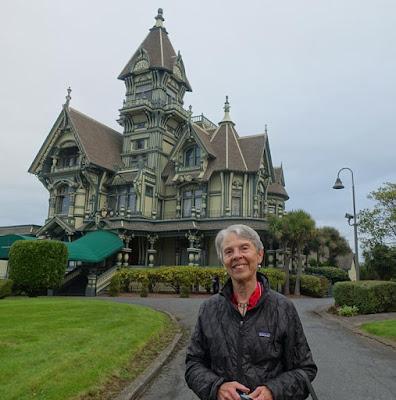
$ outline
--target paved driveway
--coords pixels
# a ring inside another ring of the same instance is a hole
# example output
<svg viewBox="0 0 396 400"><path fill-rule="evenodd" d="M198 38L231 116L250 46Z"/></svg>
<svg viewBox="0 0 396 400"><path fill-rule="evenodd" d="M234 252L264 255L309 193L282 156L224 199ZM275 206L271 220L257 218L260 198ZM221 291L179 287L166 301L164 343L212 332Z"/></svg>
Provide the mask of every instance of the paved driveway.
<svg viewBox="0 0 396 400"><path fill-rule="evenodd" d="M331 299L320 299L302 298L293 299L303 324L308 341L319 369L318 375L315 380L314 384L319 400L391 400L396 398L396 354L395 350L370 339L353 334L335 322L326 320L315 314L313 310L330 303ZM142 396L142 400L197 400L198 398L189 390L184 381L184 363L185 347L188 341L188 337L184 337L181 342L174 357L165 365L160 374ZM114 298L115 301L146 305L156 309L168 311L174 314L189 333L194 325L199 307L204 299L154 298L137 298Z"/></svg>

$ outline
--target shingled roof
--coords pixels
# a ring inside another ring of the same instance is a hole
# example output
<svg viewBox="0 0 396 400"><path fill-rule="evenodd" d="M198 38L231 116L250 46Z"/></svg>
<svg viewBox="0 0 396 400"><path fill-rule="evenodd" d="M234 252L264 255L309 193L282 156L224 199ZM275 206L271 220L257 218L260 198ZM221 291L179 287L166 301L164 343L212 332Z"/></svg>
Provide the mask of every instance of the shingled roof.
<svg viewBox="0 0 396 400"><path fill-rule="evenodd" d="M275 178L275 182L271 183L268 188L268 194L271 195L279 196L287 200L289 199L288 193L286 191L284 186L285 186L283 171L283 167L281 166L279 167L275 167L274 170Z"/></svg>
<svg viewBox="0 0 396 400"><path fill-rule="evenodd" d="M111 128L72 108L68 108L67 111L72 125L82 147L86 157L89 162L112 171L116 170L122 163L120 155L122 151L122 144L123 138L121 134Z"/></svg>
<svg viewBox="0 0 396 400"><path fill-rule="evenodd" d="M177 59L177 56L168 36L168 32L162 25L163 18L161 9L159 9L159 13L156 18L157 24L151 28L149 33L123 69L118 78L122 80L132 73L134 66L140 56L142 48L144 49L149 58L149 68L154 69L163 69L172 72ZM188 91L192 90L187 78L185 76L185 83Z"/></svg>

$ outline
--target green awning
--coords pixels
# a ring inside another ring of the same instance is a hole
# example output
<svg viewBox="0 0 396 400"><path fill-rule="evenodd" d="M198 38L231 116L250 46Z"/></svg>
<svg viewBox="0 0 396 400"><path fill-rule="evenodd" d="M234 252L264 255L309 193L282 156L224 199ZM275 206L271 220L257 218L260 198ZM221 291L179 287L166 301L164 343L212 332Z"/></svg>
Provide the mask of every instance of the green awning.
<svg viewBox="0 0 396 400"><path fill-rule="evenodd" d="M68 249L68 261L79 261L91 263L96 263L104 260L124 247L123 241L114 233L106 231L97 231L88 233L79 239L72 242L64 242Z"/></svg>
<svg viewBox="0 0 396 400"><path fill-rule="evenodd" d="M18 240L36 240L37 238L33 236L20 235L16 234L10 234L6 235L0 236L0 259L8 259L9 257L9 251L13 243Z"/></svg>

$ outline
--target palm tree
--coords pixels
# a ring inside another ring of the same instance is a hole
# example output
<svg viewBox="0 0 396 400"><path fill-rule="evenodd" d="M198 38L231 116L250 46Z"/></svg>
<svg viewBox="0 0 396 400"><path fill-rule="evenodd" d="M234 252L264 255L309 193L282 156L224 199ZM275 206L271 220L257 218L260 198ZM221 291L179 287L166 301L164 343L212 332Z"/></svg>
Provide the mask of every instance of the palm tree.
<svg viewBox="0 0 396 400"><path fill-rule="evenodd" d="M304 248L309 241L311 239L315 229L315 222L309 214L303 210L296 210L287 213L287 222L290 241L294 247L297 258L297 272L294 295L300 295L300 286L302 271L302 253Z"/></svg>

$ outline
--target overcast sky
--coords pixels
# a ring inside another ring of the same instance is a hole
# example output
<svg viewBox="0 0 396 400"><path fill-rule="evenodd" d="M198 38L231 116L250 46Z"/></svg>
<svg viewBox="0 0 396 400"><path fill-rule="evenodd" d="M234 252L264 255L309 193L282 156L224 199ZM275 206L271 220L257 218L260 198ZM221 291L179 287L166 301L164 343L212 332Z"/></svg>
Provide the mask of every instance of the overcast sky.
<svg viewBox="0 0 396 400"><path fill-rule="evenodd" d="M147 34L159 6L164 9L165 23L175 50L180 50L193 91L185 96L185 106L192 105L194 114L203 113L214 122L222 120L225 95L229 95L232 117L240 136L262 133L267 123L274 166L283 163L287 190L291 199L287 202L287 210L302 208L313 216L318 226L330 225L337 228L352 242L352 228L347 225L344 214L352 211L351 176L345 171L341 176L346 188L340 191L332 190L337 172L342 167L352 167L355 177L357 210L373 205L365 196L386 181L396 182L396 0L324 0L174 1L94 0L43 1L2 0L0 8L0 140L1 151L0 160L0 226L22 224L43 224L48 212L48 194L36 177L26 173L61 110L68 85L72 87L71 106L122 133L116 121L125 93L124 84L117 76Z"/></svg>

